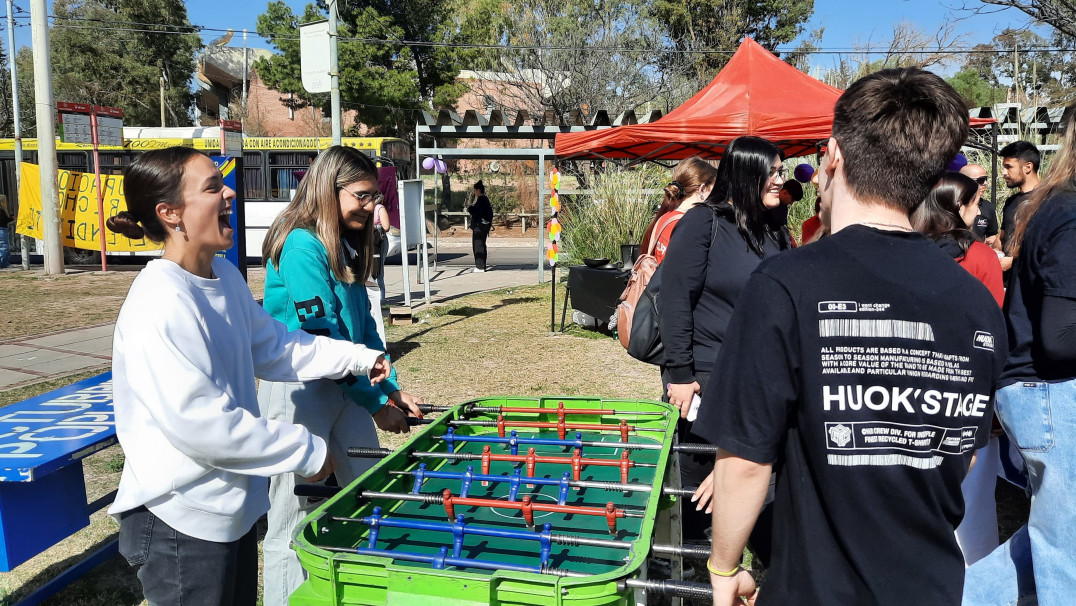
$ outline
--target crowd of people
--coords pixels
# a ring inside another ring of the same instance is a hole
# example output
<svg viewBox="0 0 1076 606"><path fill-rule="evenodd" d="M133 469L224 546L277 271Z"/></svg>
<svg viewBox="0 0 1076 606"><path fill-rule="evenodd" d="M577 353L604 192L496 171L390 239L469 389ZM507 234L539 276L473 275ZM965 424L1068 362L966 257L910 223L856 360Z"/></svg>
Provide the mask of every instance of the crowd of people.
<svg viewBox="0 0 1076 606"><path fill-rule="evenodd" d="M1076 476L1069 439L1076 393L1076 104L1065 112L1063 143L1045 180L1039 182L1040 155L1035 145L1021 140L1000 149L1005 184L1017 191L1004 202L1000 226L992 202L982 197L991 178L980 164L946 171L968 136L967 114L960 96L939 77L919 69L892 69L870 75L853 84L837 101L831 138L820 144L822 162L811 181L817 189L815 215L803 224L799 247L789 240L783 204L802 197L802 186L787 187L779 147L751 136L734 139L714 172L705 174L707 194L668 229L662 217L685 195L679 166L647 237L661 240L660 335L666 354L660 371L667 401L681 411L680 441L706 441L721 448L716 460L680 455L682 483L698 488L684 517L685 539L698 539L706 527L713 547L708 566L715 604L935 604L995 605L1071 603L1076 584L1065 497ZM998 475L1028 490L1032 502L1029 522L1000 547L994 491ZM761 592L739 562L746 545L767 571ZM695 421L686 421L697 397Z"/></svg>
<svg viewBox="0 0 1076 606"><path fill-rule="evenodd" d="M708 568L716 605L758 600L763 604L1066 604L1076 588L1067 488L1075 481L1076 413L1076 105L1066 110L1062 147L1040 183L1038 149L1023 141L1001 149L1005 183L1018 191L1004 202L1001 223L983 194L990 177L981 165L944 170L966 140L968 125L962 98L943 80L921 69L889 69L858 80L840 97L814 180L819 205L797 248L786 226L787 205L803 197L802 185L787 180L781 148L757 136L733 139L716 165L695 157L679 163L644 240L664 273L659 310L664 398L682 414L676 429L681 441L717 444L718 458L680 455L683 482L698 488L684 516L685 539L712 541ZM124 173L127 209L107 221L113 232L163 243L165 252L135 279L115 326L113 373L117 435L127 457L112 512L120 522L120 552L135 567L149 603L254 604L258 602L256 520L268 512L264 574L265 604L284 604L305 576L287 542L311 504L292 493L297 481L353 481L370 463L344 456L347 446L377 446L376 429L404 433L424 400L403 390L374 312L385 250L378 237L384 223L375 165L357 150L337 146L320 153L265 239L265 307L256 303L238 271L215 254L231 246L234 195L211 160L191 149L173 148L143 153ZM1025 484L1032 500L1029 522L999 547L993 486L1000 469L1008 480ZM489 202L479 181L474 204L476 271L484 269ZM747 544L767 570L762 592L739 562Z"/></svg>

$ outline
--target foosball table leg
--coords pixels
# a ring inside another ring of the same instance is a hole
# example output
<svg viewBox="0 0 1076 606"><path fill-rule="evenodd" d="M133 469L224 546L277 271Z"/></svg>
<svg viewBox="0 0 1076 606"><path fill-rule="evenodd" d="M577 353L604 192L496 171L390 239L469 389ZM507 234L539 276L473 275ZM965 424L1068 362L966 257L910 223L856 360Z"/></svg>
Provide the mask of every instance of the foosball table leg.
<svg viewBox="0 0 1076 606"><path fill-rule="evenodd" d="M672 506L664 509L659 508L655 526L654 542L664 544L683 545L682 518L681 512L684 499L679 496ZM679 459L677 454L674 450L670 455L668 471L664 479L665 486L677 489L681 488ZM683 576L682 559L677 555L670 555L670 578L674 580L681 580ZM671 606L681 606L682 600L677 597L671 597ZM674 437L674 444L678 443Z"/></svg>

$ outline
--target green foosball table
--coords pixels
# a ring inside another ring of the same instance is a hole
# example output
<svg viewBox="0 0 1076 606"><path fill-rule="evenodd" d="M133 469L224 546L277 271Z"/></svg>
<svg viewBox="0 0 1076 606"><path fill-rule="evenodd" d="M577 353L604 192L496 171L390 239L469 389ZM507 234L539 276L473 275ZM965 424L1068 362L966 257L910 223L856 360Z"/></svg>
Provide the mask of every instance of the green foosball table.
<svg viewBox="0 0 1076 606"><path fill-rule="evenodd" d="M591 606L645 603L645 590L660 591L683 597L702 597L705 588L677 581L646 581L647 560L661 549L672 559L673 577L678 576L680 551L656 543L680 544L678 497L689 493L679 487L675 451L676 410L659 402L570 397L512 398L480 399L449 408L397 450L352 448L351 455L382 458L366 474L318 507L296 529L293 545L310 578L290 597L292 606L377 605L476 605Z"/></svg>

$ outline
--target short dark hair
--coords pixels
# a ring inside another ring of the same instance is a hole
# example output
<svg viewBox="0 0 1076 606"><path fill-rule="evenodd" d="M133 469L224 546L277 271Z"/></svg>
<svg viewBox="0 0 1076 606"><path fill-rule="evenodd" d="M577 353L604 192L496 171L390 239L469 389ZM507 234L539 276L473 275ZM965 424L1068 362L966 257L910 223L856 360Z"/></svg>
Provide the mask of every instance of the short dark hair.
<svg viewBox="0 0 1076 606"><path fill-rule="evenodd" d="M479 191L480 193L485 194L485 186L482 180L480 180L474 184L473 188Z"/></svg>
<svg viewBox="0 0 1076 606"><path fill-rule="evenodd" d="M1023 162L1029 162L1033 165L1033 170L1036 174L1039 169L1041 159L1041 155L1037 147L1028 141L1018 140L1003 147L998 153L1001 158L1013 158Z"/></svg>
<svg viewBox="0 0 1076 606"><path fill-rule="evenodd" d="M968 131L968 114L962 97L939 76L918 68L895 68L875 72L853 83L839 98L835 107L832 133L843 153L846 179L850 190L862 201L900 208L908 213L922 201L966 139Z"/></svg>
<svg viewBox="0 0 1076 606"><path fill-rule="evenodd" d="M183 207L182 180L187 162L201 153L191 148L177 146L147 152L140 155L124 171L123 188L127 209L108 219L106 225L112 231L133 239L146 238L155 242L164 242L168 233L157 216L156 207L160 202L176 207Z"/></svg>
<svg viewBox="0 0 1076 606"><path fill-rule="evenodd" d="M804 196L803 188L798 181L790 179L786 181L782 187L782 189L788 192L794 202L802 200Z"/></svg>

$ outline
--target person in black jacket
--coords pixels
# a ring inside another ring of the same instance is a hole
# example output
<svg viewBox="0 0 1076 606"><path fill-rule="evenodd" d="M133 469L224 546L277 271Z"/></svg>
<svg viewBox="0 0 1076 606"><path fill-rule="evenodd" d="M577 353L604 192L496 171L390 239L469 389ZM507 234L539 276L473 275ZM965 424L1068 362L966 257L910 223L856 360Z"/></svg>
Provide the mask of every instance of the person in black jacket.
<svg viewBox="0 0 1076 606"><path fill-rule="evenodd" d="M487 250L486 241L491 227L493 216L493 210L489 199L485 194L485 185L480 179L474 186L474 191L476 198L476 202L466 208L470 214L472 223L472 241L476 267L472 271L480 273L486 271Z"/></svg>
<svg viewBox="0 0 1076 606"><path fill-rule="evenodd" d="M671 286L662 289L659 302L659 327L666 354L663 382L666 386L668 401L682 412L677 431L681 442L704 441L691 434L692 423L686 420L694 397L703 393L739 294L751 273L763 259L789 248L789 239L786 229L768 221L767 211L780 205L780 194L786 174L780 149L768 140L746 136L732 140L721 161L713 190L705 202L687 212L673 233L663 265L663 283ZM682 454L680 458L683 485L689 486L703 485L713 466L713 457ZM688 507L684 514L685 539L698 539L709 524L708 512ZM697 501L697 508L702 509L708 497Z"/></svg>

